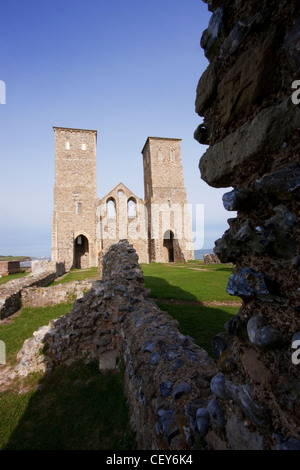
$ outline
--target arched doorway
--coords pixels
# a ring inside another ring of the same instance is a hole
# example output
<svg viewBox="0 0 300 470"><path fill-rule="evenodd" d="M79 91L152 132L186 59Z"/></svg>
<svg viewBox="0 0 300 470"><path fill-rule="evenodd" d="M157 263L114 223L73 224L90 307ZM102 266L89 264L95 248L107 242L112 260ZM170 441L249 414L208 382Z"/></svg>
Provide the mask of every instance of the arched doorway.
<svg viewBox="0 0 300 470"><path fill-rule="evenodd" d="M87 237L81 234L82 235L78 235L74 241L74 268L81 269L90 267L89 266L89 243Z"/></svg>
<svg viewBox="0 0 300 470"><path fill-rule="evenodd" d="M163 245L167 251L166 256L168 262L174 262L174 235L172 231L171 230L167 230L164 235Z"/></svg>

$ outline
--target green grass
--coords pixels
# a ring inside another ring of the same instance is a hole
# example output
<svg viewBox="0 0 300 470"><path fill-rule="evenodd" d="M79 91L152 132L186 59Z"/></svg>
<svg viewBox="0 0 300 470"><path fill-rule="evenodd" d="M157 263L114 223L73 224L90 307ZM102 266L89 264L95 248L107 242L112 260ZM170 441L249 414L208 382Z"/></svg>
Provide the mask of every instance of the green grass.
<svg viewBox="0 0 300 470"><path fill-rule="evenodd" d="M211 341L214 336L224 330L225 323L229 321L231 317L237 314L239 307L233 306L224 306L220 307L206 306L195 306L171 305L158 302L157 304L161 310L166 311L171 316L179 322L180 330L183 334L191 336L197 344L206 350L210 356L212 356Z"/></svg>
<svg viewBox="0 0 300 470"><path fill-rule="evenodd" d="M12 280L17 279L24 277L29 273L27 272L21 272L19 273L12 274L5 276L4 274L0 279L0 285L3 284L4 284Z"/></svg>
<svg viewBox="0 0 300 470"><path fill-rule="evenodd" d="M14 393L5 393L0 396L0 412L1 416L0 437L0 449L5 450L84 450L135 449L134 435L130 429L128 410L123 392L122 373L99 373L97 362L84 365L79 362L71 367L58 367L52 374L47 374L40 380L38 392L34 389L23 395L18 395Z"/></svg>
<svg viewBox="0 0 300 470"><path fill-rule="evenodd" d="M23 309L21 315L14 318L12 322L8 324L0 325L0 340L4 341L6 348L6 358L8 362L15 362L17 353L21 348L26 339L32 336L33 332L37 330L40 327L48 324L51 319L54 319L69 312L72 308L72 304L58 304L51 307L35 308L27 307Z"/></svg>
<svg viewBox="0 0 300 470"><path fill-rule="evenodd" d="M227 301L240 300L239 298L228 295L226 289L228 279L233 269L232 265L211 265L211 267L198 262L188 263L174 263L172 266L160 263L155 263L147 265L141 265L144 273L146 287L150 288L152 297L162 299L178 299L190 301Z"/></svg>
<svg viewBox="0 0 300 470"><path fill-rule="evenodd" d="M49 286L54 285L61 284L88 279L97 279L99 278L98 273L98 269L97 267L93 267L91 268L85 269L83 270L73 269L60 280L53 281Z"/></svg>

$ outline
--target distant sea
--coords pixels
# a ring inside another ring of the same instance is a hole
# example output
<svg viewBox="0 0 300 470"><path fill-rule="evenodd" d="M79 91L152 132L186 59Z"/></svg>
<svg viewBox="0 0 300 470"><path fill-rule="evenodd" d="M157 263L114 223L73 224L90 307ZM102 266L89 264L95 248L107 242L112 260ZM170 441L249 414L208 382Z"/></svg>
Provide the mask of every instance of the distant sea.
<svg viewBox="0 0 300 470"><path fill-rule="evenodd" d="M38 257L34 258L34 257L29 261L20 262L20 267L31 267L31 262L34 260L49 260L52 258L48 257Z"/></svg>
<svg viewBox="0 0 300 470"><path fill-rule="evenodd" d="M207 254L212 254L214 253L212 248L210 249L204 249L194 250L194 253L195 259L204 259L204 255Z"/></svg>
<svg viewBox="0 0 300 470"><path fill-rule="evenodd" d="M207 254L213 254L213 249L200 249L198 250L194 250L194 253L195 259L200 259L198 260L204 259L204 255ZM31 261L33 260L40 259L38 260L46 259L50 260L52 258L48 257L36 257L38 258L33 258L29 261L25 261L20 263L20 266L23 267L31 267Z"/></svg>

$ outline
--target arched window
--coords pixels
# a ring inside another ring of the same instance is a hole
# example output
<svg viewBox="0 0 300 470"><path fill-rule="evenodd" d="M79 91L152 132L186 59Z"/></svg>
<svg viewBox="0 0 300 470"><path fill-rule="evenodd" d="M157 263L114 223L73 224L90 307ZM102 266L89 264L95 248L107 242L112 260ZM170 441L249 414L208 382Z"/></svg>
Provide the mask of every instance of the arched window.
<svg viewBox="0 0 300 470"><path fill-rule="evenodd" d="M115 200L112 198L111 198L107 200L107 217L110 219L115 219L116 217L116 207Z"/></svg>
<svg viewBox="0 0 300 470"><path fill-rule="evenodd" d="M129 198L127 203L128 207L127 209L128 211L128 217L131 218L135 218L136 216L136 200L133 198Z"/></svg>
<svg viewBox="0 0 300 470"><path fill-rule="evenodd" d="M66 142L66 150L69 150L70 148L70 142Z"/></svg>

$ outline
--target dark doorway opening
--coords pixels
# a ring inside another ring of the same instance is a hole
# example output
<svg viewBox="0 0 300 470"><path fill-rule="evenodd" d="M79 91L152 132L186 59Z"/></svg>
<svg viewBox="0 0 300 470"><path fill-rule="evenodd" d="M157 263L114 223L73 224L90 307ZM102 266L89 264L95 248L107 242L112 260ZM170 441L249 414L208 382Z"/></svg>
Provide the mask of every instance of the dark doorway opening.
<svg viewBox="0 0 300 470"><path fill-rule="evenodd" d="M174 235L172 231L170 230L169 230L165 232L164 237L163 246L166 248L167 252L167 261L170 262L174 262Z"/></svg>
<svg viewBox="0 0 300 470"><path fill-rule="evenodd" d="M83 235L78 235L74 242L74 267L78 269L80 269L89 267L89 243L87 238Z"/></svg>

